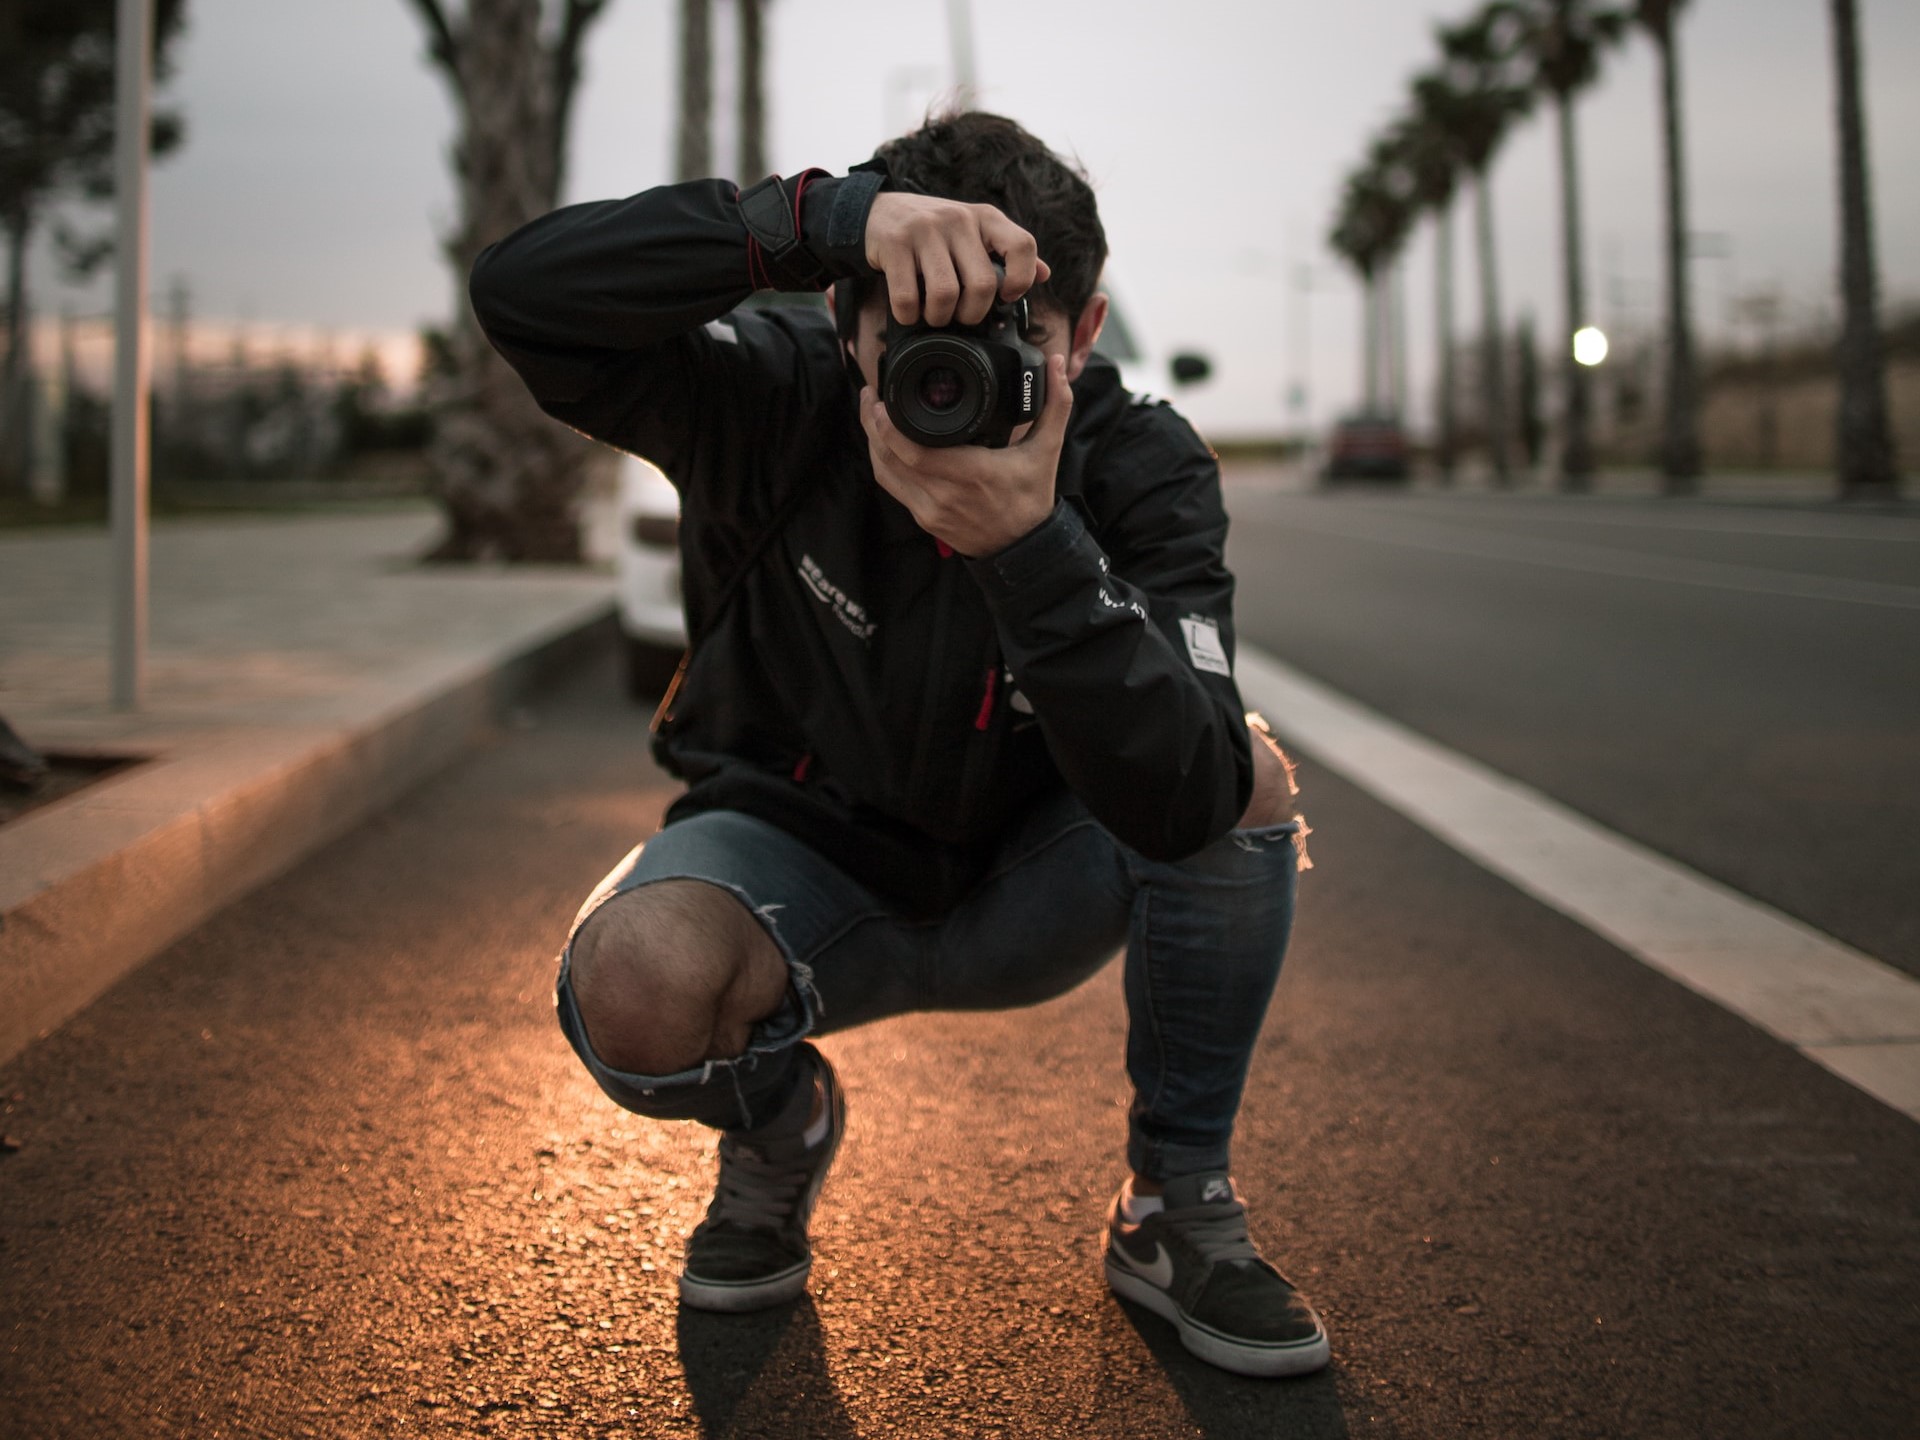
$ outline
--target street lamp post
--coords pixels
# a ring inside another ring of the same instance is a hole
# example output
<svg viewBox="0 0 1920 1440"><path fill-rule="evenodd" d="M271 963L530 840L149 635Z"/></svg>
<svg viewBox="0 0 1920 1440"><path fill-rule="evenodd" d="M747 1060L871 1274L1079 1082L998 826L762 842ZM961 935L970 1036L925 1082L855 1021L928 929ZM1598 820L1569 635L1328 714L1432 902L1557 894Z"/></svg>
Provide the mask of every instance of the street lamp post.
<svg viewBox="0 0 1920 1440"><path fill-rule="evenodd" d="M1315 273L1311 265L1302 263L1291 266L1289 293L1289 340L1291 379L1287 395L1288 407L1303 454L1312 429L1312 315L1311 304L1315 286Z"/></svg>
<svg viewBox="0 0 1920 1440"><path fill-rule="evenodd" d="M971 109L977 100L978 88L972 20L969 0L947 0L950 54L956 108Z"/></svg>
<svg viewBox="0 0 1920 1440"><path fill-rule="evenodd" d="M153 0L117 0L115 176L117 214L115 387L111 457L111 522L114 581L111 632L112 703L116 709L136 709L143 699L147 632L150 343L147 320L148 220L147 182L153 18Z"/></svg>

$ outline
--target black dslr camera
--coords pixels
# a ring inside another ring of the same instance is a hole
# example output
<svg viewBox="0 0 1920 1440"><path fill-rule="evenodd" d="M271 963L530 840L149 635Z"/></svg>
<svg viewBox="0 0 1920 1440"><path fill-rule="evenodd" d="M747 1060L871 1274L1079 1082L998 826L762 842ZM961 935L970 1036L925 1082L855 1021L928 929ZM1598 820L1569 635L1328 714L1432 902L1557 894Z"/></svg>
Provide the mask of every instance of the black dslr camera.
<svg viewBox="0 0 1920 1440"><path fill-rule="evenodd" d="M910 439L929 448L972 444L992 448L1007 447L1014 427L1038 418L1044 407L1047 364L1045 354L1022 337L1030 322L1025 296L1013 302L997 301L981 324L933 328L924 324L902 325L890 315L878 371L880 397L893 424Z"/></svg>

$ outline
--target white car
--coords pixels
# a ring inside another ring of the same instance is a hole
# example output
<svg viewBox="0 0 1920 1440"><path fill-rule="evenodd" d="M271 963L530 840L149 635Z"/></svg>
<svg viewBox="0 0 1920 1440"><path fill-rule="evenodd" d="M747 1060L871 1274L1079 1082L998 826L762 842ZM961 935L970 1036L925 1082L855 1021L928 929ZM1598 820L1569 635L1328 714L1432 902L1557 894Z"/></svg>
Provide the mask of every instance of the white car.
<svg viewBox="0 0 1920 1440"><path fill-rule="evenodd" d="M677 492L658 467L631 455L621 457L619 472L617 573L618 616L623 638L628 690L637 699L660 695L687 643L680 587L680 563L677 545L679 516Z"/></svg>
<svg viewBox="0 0 1920 1440"><path fill-rule="evenodd" d="M619 623L623 634L628 690L637 699L651 699L663 692L687 643L681 600L677 493L657 467L632 456L622 456L619 473L617 574ZM1096 349L1116 364L1128 389L1140 393L1169 382L1179 387L1207 378L1211 364L1198 354L1180 353L1162 360L1145 349L1111 291L1109 316Z"/></svg>
<svg viewBox="0 0 1920 1440"><path fill-rule="evenodd" d="M1135 394L1163 394L1165 386L1183 387L1207 379L1211 373L1211 361L1203 355L1189 351L1165 355L1144 342L1111 288L1102 284L1109 299L1109 313L1094 350L1113 362L1120 372L1124 387Z"/></svg>

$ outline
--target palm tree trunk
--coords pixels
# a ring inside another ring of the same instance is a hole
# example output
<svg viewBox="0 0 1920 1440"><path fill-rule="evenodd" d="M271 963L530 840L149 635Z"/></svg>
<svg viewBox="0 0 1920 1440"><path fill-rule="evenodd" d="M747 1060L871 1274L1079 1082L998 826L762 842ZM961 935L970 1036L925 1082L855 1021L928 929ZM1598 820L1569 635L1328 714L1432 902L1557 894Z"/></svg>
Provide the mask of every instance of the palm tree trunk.
<svg viewBox="0 0 1920 1440"><path fill-rule="evenodd" d="M739 159L737 179L744 187L769 173L766 151L766 116L764 82L764 62L765 0L735 0L739 8Z"/></svg>
<svg viewBox="0 0 1920 1440"><path fill-rule="evenodd" d="M26 211L7 217L4 227L8 248L7 285L7 307L8 341L4 365L5 382L9 389L23 368L29 324L26 273L29 233Z"/></svg>
<svg viewBox="0 0 1920 1440"><path fill-rule="evenodd" d="M1454 315L1452 240L1452 203L1450 199L1435 214L1436 300L1436 325L1438 356L1438 379L1436 403L1436 460L1442 479L1450 484L1454 474L1457 438L1455 404Z"/></svg>
<svg viewBox="0 0 1920 1440"><path fill-rule="evenodd" d="M1691 320L1688 231L1681 127L1677 46L1671 16L1655 34L1661 73L1667 224L1668 335L1666 417L1661 459L1665 490L1671 494L1692 492L1703 469L1698 427L1698 393Z"/></svg>
<svg viewBox="0 0 1920 1440"><path fill-rule="evenodd" d="M25 395L30 322L26 269L30 228L27 211L24 206L5 220L4 228L8 247L7 286L7 346L0 376L0 486L26 484L25 439L30 422L30 408Z"/></svg>
<svg viewBox="0 0 1920 1440"><path fill-rule="evenodd" d="M1390 407L1396 417L1404 419L1408 406L1408 366L1405 303L1405 266L1397 255L1388 267L1388 305L1391 396Z"/></svg>
<svg viewBox="0 0 1920 1440"><path fill-rule="evenodd" d="M713 99L710 0L681 0L679 99L676 157L676 178L682 181L709 177L713 169L711 122Z"/></svg>
<svg viewBox="0 0 1920 1440"><path fill-rule="evenodd" d="M1377 272L1371 268L1362 272L1362 301L1363 305L1362 328L1363 341L1362 364L1362 391L1364 412L1371 415L1377 411L1379 402L1379 293Z"/></svg>
<svg viewBox="0 0 1920 1440"><path fill-rule="evenodd" d="M1507 395L1504 372L1504 338L1501 325L1490 180L1484 168L1473 176L1479 258L1482 307L1482 371L1488 461L1497 484L1507 486L1512 480L1509 448Z"/></svg>
<svg viewBox="0 0 1920 1440"><path fill-rule="evenodd" d="M1591 438L1591 378L1588 368L1574 360L1572 337L1587 324L1586 299L1577 154L1572 92L1561 92L1558 97L1559 142L1562 180L1565 305L1565 328L1559 344L1559 362L1565 378L1564 428L1561 470L1564 487L1569 490L1589 489L1595 467Z"/></svg>
<svg viewBox="0 0 1920 1440"><path fill-rule="evenodd" d="M558 43L543 35L542 0L470 0L458 23L437 0L412 0L428 32L431 58L447 75L460 117L454 156L460 220L443 245L452 269L463 283L483 248L557 204L565 124L561 106L571 98L581 40L606 0L567 0ZM450 336L451 372L432 392L435 426L429 453L435 491L449 526L430 559L467 560L493 556L510 561L571 562L581 558L578 502L592 447L543 415L515 373L483 339L469 305L459 305Z"/></svg>
<svg viewBox="0 0 1920 1440"><path fill-rule="evenodd" d="M1838 421L1837 456L1841 498L1888 498L1896 492L1897 478L1889 424L1881 340L1877 319L1877 279L1873 241L1855 0L1830 0L1836 64L1841 203L1841 281L1844 321L1838 359L1841 396Z"/></svg>

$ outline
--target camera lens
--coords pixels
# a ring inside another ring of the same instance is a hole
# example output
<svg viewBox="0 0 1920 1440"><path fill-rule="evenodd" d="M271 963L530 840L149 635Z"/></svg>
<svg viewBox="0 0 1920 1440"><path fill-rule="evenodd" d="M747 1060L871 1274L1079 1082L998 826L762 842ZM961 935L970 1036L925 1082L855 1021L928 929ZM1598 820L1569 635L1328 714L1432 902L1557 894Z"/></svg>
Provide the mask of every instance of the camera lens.
<svg viewBox="0 0 1920 1440"><path fill-rule="evenodd" d="M960 375L951 366L930 366L919 378L917 399L924 406L935 413L949 411L960 402L963 394L963 385Z"/></svg>
<svg viewBox="0 0 1920 1440"><path fill-rule="evenodd" d="M970 335L917 329L892 338L881 358L880 381L881 398L893 423L915 443L936 447L970 443L992 417L995 406L995 374L982 342Z"/></svg>

